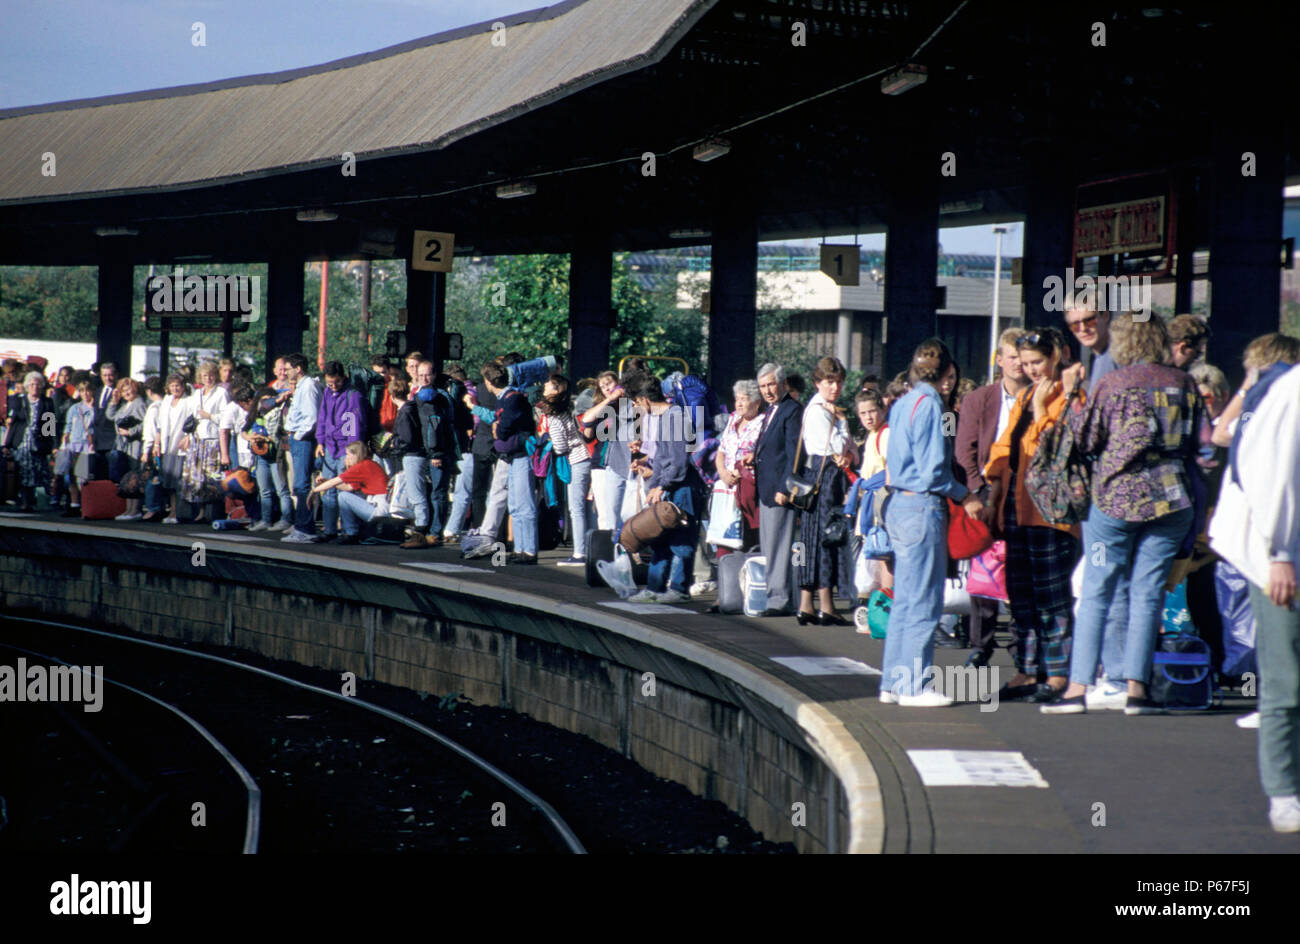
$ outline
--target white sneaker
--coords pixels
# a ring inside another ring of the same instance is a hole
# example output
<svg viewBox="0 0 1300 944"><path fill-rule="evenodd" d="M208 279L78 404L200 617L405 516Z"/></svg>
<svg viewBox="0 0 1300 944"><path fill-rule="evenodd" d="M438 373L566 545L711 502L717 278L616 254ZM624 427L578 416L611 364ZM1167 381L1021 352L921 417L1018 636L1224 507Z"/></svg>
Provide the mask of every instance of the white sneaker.
<svg viewBox="0 0 1300 944"><path fill-rule="evenodd" d="M1270 804L1269 819L1274 831L1284 833L1300 832L1300 797L1295 796L1270 798Z"/></svg>
<svg viewBox="0 0 1300 944"><path fill-rule="evenodd" d="M282 543L317 543L317 536L308 534L294 529L281 539Z"/></svg>
<svg viewBox="0 0 1300 944"><path fill-rule="evenodd" d="M879 693L879 702L882 704L892 705L898 703L898 696L891 691L882 689Z"/></svg>
<svg viewBox="0 0 1300 944"><path fill-rule="evenodd" d="M1087 690L1085 702L1087 710L1123 710L1127 703L1127 686L1107 680L1098 683Z"/></svg>
<svg viewBox="0 0 1300 944"><path fill-rule="evenodd" d="M139 520L142 518L142 514L138 513L130 514L132 513L124 513L115 517L115 520L126 522Z"/></svg>
<svg viewBox="0 0 1300 944"><path fill-rule="evenodd" d="M918 695L898 695L898 704L903 707L946 707L954 704L953 699L932 690L928 690Z"/></svg>
<svg viewBox="0 0 1300 944"><path fill-rule="evenodd" d="M717 587L716 581L697 581L690 586L689 591L690 597L696 597L717 591Z"/></svg>
<svg viewBox="0 0 1300 944"><path fill-rule="evenodd" d="M1257 711L1240 717L1236 719L1236 725L1241 728L1246 729L1258 729L1260 726L1260 713Z"/></svg>
<svg viewBox="0 0 1300 944"><path fill-rule="evenodd" d="M260 519L248 528L248 532L257 532L271 529L271 526Z"/></svg>
<svg viewBox="0 0 1300 944"><path fill-rule="evenodd" d="M638 603L655 603L659 602L657 594L647 589L643 589L627 598L627 602Z"/></svg>
<svg viewBox="0 0 1300 944"><path fill-rule="evenodd" d="M270 527L270 530L277 531L286 532L292 529L293 525L288 519L282 519Z"/></svg>
<svg viewBox="0 0 1300 944"><path fill-rule="evenodd" d="M689 602L690 598L688 595L670 589L662 593L656 595L656 602L667 604Z"/></svg>
<svg viewBox="0 0 1300 944"><path fill-rule="evenodd" d="M179 523L178 519L174 517L168 517L163 519L162 524L167 525L175 525Z"/></svg>

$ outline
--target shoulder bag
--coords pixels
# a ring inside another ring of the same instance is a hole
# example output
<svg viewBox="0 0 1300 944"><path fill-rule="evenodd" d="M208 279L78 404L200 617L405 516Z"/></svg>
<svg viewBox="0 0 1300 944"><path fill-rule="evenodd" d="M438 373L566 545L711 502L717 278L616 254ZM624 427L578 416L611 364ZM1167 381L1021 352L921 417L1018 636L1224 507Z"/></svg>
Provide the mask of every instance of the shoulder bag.
<svg viewBox="0 0 1300 944"><path fill-rule="evenodd" d="M828 454L824 454L815 479L810 480L798 474L807 414L805 410L800 432L792 473L786 477L785 490L789 496L790 504L797 509L805 512L810 511L815 503ZM827 451L834 434L834 420L832 419L827 441Z"/></svg>

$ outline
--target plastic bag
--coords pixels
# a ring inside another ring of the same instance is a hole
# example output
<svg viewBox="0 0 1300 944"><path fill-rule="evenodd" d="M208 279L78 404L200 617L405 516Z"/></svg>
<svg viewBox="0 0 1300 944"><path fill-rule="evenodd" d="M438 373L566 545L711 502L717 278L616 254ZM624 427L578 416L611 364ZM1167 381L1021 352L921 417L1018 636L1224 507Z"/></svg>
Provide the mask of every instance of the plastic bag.
<svg viewBox="0 0 1300 944"><path fill-rule="evenodd" d="M706 539L707 543L731 549L741 549L743 542L743 529L742 512L737 501L736 489L727 487L719 482L713 489L710 507L708 529Z"/></svg>
<svg viewBox="0 0 1300 944"><path fill-rule="evenodd" d="M1221 670L1224 675L1236 676L1258 671L1256 653L1256 623L1250 606L1247 579L1223 559L1216 564L1215 575L1215 589L1216 601L1222 618L1224 655Z"/></svg>
<svg viewBox="0 0 1300 944"><path fill-rule="evenodd" d="M633 575L632 559L625 549L619 545L614 545L614 561L597 561L596 566L597 570L602 579L616 592L621 599L626 599L637 592L637 587Z"/></svg>

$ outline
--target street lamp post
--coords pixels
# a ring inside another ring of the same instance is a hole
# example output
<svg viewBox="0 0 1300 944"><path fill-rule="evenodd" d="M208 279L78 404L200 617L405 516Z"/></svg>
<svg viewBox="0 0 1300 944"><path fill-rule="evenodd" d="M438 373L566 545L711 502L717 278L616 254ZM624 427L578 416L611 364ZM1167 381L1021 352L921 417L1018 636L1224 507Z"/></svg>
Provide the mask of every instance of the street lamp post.
<svg viewBox="0 0 1300 944"><path fill-rule="evenodd" d="M994 281L993 285L988 368L988 382L993 383L995 379L996 358L998 353L999 323L999 303L1002 237L1008 231L1006 227L994 227L993 231L997 237L996 247Z"/></svg>

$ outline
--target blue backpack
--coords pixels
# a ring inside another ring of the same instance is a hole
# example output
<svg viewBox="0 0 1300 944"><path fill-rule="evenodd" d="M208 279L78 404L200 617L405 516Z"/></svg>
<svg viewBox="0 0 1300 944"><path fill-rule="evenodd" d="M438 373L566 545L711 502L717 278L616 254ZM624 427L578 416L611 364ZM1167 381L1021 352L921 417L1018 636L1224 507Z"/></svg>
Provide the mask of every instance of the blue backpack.
<svg viewBox="0 0 1300 944"><path fill-rule="evenodd" d="M728 413L715 392L697 376L675 372L663 380L661 387L663 394L668 401L683 408L691 428L706 437L712 434L715 427L715 417ZM697 420L701 425L697 426Z"/></svg>
<svg viewBox="0 0 1300 944"><path fill-rule="evenodd" d="M425 387L415 395L420 431L424 445L425 453L428 458L438 458L446 456L453 451L454 435L453 410L451 398L445 391Z"/></svg>

